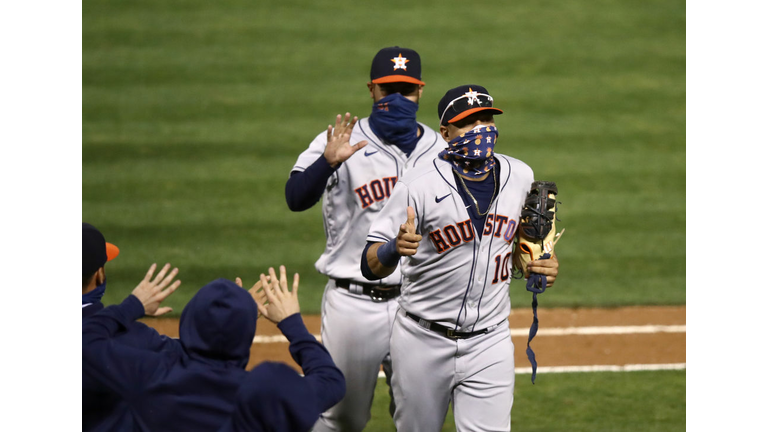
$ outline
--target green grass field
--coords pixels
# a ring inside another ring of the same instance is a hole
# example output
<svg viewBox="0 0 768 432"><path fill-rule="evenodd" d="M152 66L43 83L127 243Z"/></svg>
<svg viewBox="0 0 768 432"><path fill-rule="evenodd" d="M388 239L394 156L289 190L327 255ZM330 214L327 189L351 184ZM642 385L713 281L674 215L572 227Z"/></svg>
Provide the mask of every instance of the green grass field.
<svg viewBox="0 0 768 432"><path fill-rule="evenodd" d="M516 375L515 399L512 411L512 432L669 432L686 430L685 413L686 371L650 371L620 373L609 372L599 373L576 373L539 375L536 386L529 383L530 374ZM388 411L389 398L385 381L381 378L377 384L371 421L366 428L366 432L394 432L395 428ZM444 432L456 430L450 409L443 428Z"/></svg>
<svg viewBox="0 0 768 432"><path fill-rule="evenodd" d="M167 302L179 312L197 288L218 277L241 277L249 284L270 266L284 265L302 275L301 307L307 313L318 313L324 278L312 266L325 245L319 206L302 213L290 213L283 197L284 185L296 157L339 112L367 116L372 106L365 87L373 54L380 48L398 44L420 51L426 85L418 120L437 127L436 103L447 89L466 82L486 85L505 114L496 118L500 132L499 151L526 161L540 178L559 183L562 226L568 230L558 248L562 271L556 288L544 298L544 306L601 306L685 303L685 4L681 1L626 2L621 0L520 2L398 1L376 4L329 1L142 1L122 2L89 0L83 3L83 220L94 224L122 249L120 257L107 266L109 285L105 303L119 302L132 289L153 261L179 266L182 288ZM530 300L518 282L511 295L514 306L523 306Z"/></svg>

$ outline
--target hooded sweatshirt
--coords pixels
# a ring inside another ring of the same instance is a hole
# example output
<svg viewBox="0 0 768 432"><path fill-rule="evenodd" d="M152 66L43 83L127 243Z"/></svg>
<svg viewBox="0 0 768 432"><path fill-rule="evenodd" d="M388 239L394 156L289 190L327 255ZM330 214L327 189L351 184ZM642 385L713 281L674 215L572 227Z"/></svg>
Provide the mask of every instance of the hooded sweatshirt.
<svg viewBox="0 0 768 432"><path fill-rule="evenodd" d="M92 377L89 369L82 367L82 431L94 431L103 430L102 423L108 420L113 410L125 410L126 406L124 401L116 394L101 385ZM153 329L140 322L132 322L124 330L117 333L113 339L116 343L121 343L131 347L153 351L174 350L180 349L181 345L177 340L166 336L160 335ZM85 320L104 309L103 303L97 301L92 304L82 308L82 319Z"/></svg>
<svg viewBox="0 0 768 432"><path fill-rule="evenodd" d="M245 370L256 328L257 310L255 302L246 290L225 279L217 279L200 289L183 310L179 327L181 350L157 352L129 347L114 341L113 337L143 315L144 307L133 294L119 305L111 306L83 322L83 338L82 357L83 365L100 384L125 401L125 409L111 413L101 430L130 431L215 431L229 418L234 409L237 390L247 375Z"/></svg>
<svg viewBox="0 0 768 432"><path fill-rule="evenodd" d="M300 432L309 431L322 413L340 401L345 393L345 382L343 374L335 365L326 349L308 332L298 312L282 320L278 326L290 343L289 350L293 358L301 367L304 373L304 378L290 367L282 363L264 362L251 371L238 392L236 409L230 420L218 432Z"/></svg>

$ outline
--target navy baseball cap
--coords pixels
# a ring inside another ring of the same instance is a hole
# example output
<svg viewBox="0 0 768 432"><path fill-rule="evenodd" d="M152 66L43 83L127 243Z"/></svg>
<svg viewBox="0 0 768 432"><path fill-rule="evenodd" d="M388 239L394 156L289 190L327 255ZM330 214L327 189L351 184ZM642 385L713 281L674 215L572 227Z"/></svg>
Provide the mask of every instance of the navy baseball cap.
<svg viewBox="0 0 768 432"><path fill-rule="evenodd" d="M460 120L470 115L480 111L492 111L493 114L503 114L502 110L493 107L493 99L487 90L483 86L471 84L469 85L464 85L448 90L438 104L438 115L440 119L440 125L446 125Z"/></svg>
<svg viewBox="0 0 768 432"><path fill-rule="evenodd" d="M115 245L106 242L104 237L100 231L90 224L83 222L82 241L82 266L83 276L88 276L93 274L107 262L118 256L119 250Z"/></svg>
<svg viewBox="0 0 768 432"><path fill-rule="evenodd" d="M425 85L421 78L421 62L419 54L415 51L411 49L396 46L381 49L375 56L372 63L370 77L372 83L376 84L402 82Z"/></svg>

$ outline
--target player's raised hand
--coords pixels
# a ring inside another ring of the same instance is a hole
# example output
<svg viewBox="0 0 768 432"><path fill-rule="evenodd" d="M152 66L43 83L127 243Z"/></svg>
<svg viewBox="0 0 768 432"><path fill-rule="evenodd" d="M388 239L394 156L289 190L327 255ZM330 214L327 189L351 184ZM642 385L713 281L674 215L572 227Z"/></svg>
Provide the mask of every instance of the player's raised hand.
<svg viewBox="0 0 768 432"><path fill-rule="evenodd" d="M350 145L349 141L354 127L358 119L356 116L350 121L350 113L346 113L342 121L342 115L337 115L335 127L329 125L327 131L327 144L325 149L324 156L329 164L333 167L337 166L350 158L353 154L367 145L368 141L361 141L354 145Z"/></svg>
<svg viewBox="0 0 768 432"><path fill-rule="evenodd" d="M399 233L398 234L396 242L396 248L399 255L404 256L411 256L416 254L418 245L422 238L422 236L416 233L415 220L415 211L412 206L407 206L407 218L406 223L401 224Z"/></svg>
<svg viewBox="0 0 768 432"><path fill-rule="evenodd" d="M169 307L159 307L160 303L173 293L182 282L178 280L170 284L178 273L178 268L175 268L166 276L171 265L167 263L156 276L153 280L152 277L156 269L156 264L152 264L149 269L144 278L131 293L140 300L144 307L145 315L152 316L160 316L173 310Z"/></svg>
<svg viewBox="0 0 768 432"><path fill-rule="evenodd" d="M288 290L285 266L280 266L280 278L278 279L273 268L269 268L269 279L262 273L260 277L262 288L256 295L256 302L258 310L268 319L274 323L278 323L284 319L296 313L300 312L298 297L299 276L298 273L294 274L292 291Z"/></svg>

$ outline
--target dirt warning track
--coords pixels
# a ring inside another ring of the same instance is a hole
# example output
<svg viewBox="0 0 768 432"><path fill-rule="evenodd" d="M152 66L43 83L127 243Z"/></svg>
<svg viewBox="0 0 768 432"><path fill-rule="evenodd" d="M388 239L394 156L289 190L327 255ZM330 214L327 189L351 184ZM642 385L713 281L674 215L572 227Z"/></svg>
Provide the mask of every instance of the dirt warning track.
<svg viewBox="0 0 768 432"><path fill-rule="evenodd" d="M604 309L570 308L539 309L539 331L532 343L539 367L613 365L611 366L682 364L686 362L685 306L655 307L628 307ZM257 332L252 347L248 369L264 361L282 361L300 371L288 352L288 343L275 325L260 317L257 326ZM515 366L529 366L525 351L532 314L531 309L514 309L510 315L510 326L515 347ZM146 318L141 320L167 336L178 337L178 319L164 318ZM320 315L304 315L303 319L309 331L319 338L320 332Z"/></svg>

